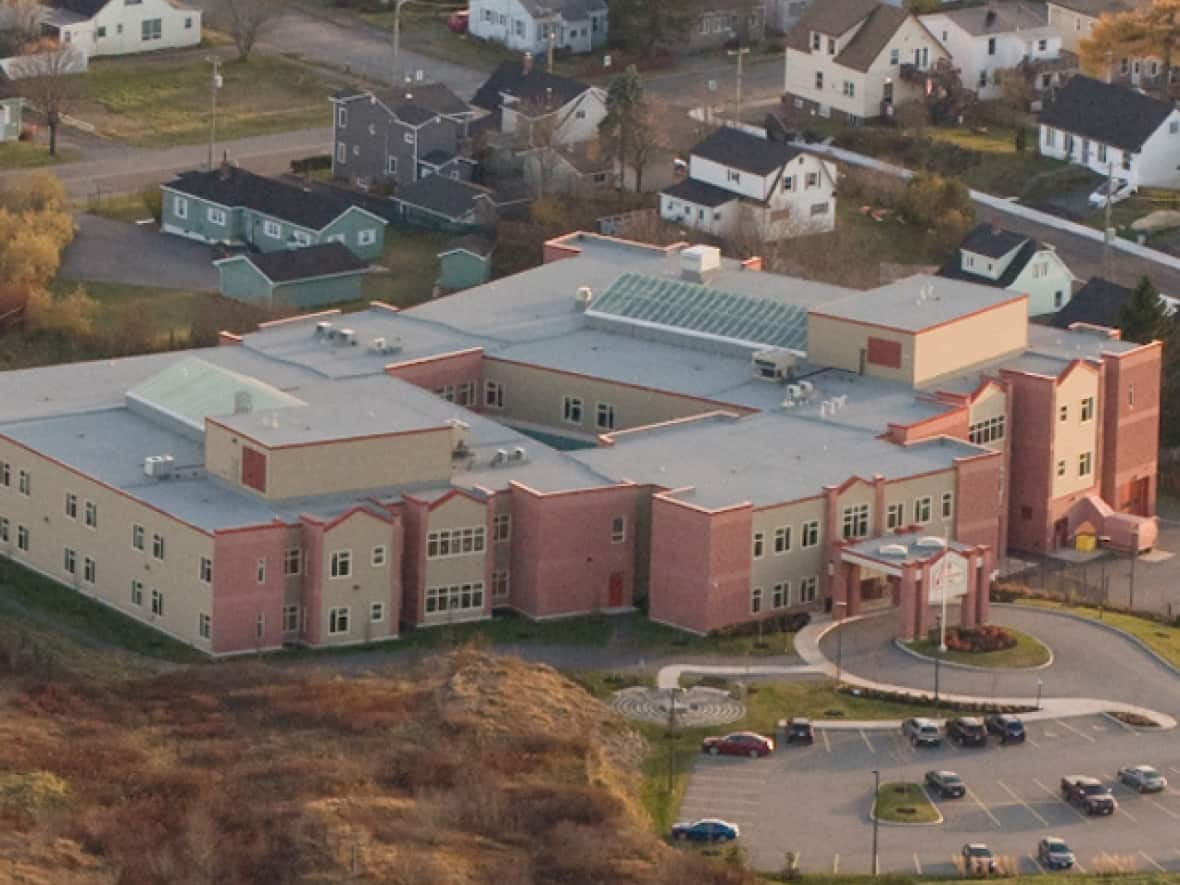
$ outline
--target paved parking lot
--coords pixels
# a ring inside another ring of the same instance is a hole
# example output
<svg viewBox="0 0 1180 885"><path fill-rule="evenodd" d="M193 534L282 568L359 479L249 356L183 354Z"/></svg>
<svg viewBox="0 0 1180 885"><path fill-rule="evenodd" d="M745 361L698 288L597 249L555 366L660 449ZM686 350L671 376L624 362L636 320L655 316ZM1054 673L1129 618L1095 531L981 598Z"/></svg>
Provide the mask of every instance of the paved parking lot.
<svg viewBox="0 0 1180 885"><path fill-rule="evenodd" d="M1173 731L1154 734L1132 730L1104 716L1029 722L1027 744L1004 747L992 742L985 748L914 749L894 731L819 731L811 748L783 746L767 759L723 759L702 755L694 767L679 818L718 817L738 823L752 864L758 869L779 869L786 850L800 851L804 870L854 873L871 871L871 804L874 768L880 769L882 781L922 781L926 771L937 768L953 769L962 776L970 790L965 798L936 802L946 821L929 827L880 826L879 851L881 872L955 874L954 858L966 841L986 841L999 855L1014 858L1023 872L1040 872L1034 857L1038 840L1045 835L1061 835L1077 854L1080 870L1092 870L1096 856L1106 853L1128 857L1142 871L1180 871L1180 742ZM1057 785L1064 774L1090 774L1111 785L1118 767L1144 763L1154 765L1172 781L1165 793L1142 796L1121 786L1113 786L1120 807L1112 817L1089 818L1060 799Z"/></svg>

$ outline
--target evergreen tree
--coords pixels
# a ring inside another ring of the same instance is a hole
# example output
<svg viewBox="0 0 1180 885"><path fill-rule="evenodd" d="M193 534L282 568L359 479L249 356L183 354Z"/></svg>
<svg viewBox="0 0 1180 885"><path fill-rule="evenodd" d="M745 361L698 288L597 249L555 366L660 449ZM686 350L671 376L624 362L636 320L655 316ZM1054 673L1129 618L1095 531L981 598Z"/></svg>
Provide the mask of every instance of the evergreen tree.
<svg viewBox="0 0 1180 885"><path fill-rule="evenodd" d="M634 155L641 129L645 124L646 104L642 82L637 68L630 64L623 72L612 80L608 88L606 102L606 114L599 125L599 145L603 158L618 164L624 172L629 162L634 162Z"/></svg>
<svg viewBox="0 0 1180 885"><path fill-rule="evenodd" d="M1172 331L1173 324L1166 312L1158 291L1149 279L1145 275L1140 280L1133 291L1129 300L1122 308L1119 325L1124 340L1140 343L1168 339Z"/></svg>
<svg viewBox="0 0 1180 885"><path fill-rule="evenodd" d="M696 9L694 0L611 0L609 7L609 17L612 36L618 38L626 49L648 58L657 47L671 47L686 37L694 22Z"/></svg>

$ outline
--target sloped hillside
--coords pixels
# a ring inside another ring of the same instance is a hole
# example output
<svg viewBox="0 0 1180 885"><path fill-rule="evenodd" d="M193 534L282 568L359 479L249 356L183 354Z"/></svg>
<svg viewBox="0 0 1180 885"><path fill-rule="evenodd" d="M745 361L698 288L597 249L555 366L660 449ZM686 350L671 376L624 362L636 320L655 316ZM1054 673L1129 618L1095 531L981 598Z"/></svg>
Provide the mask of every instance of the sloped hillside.
<svg viewBox="0 0 1180 885"><path fill-rule="evenodd" d="M524 885L528 883L744 883L746 874L667 847L652 834L633 795L645 743L608 708L551 669L469 649L429 659L411 671L346 679L240 663L186 669L143 680L0 680L0 879L11 869L24 881L54 883L189 883L378 882L411 885Z"/></svg>

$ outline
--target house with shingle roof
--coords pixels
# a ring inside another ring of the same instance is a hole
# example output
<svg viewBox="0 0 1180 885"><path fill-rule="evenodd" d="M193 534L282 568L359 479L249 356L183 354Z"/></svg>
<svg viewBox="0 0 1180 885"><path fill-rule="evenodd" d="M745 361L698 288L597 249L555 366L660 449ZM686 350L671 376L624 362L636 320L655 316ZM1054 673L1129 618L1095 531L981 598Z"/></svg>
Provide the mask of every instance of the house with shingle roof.
<svg viewBox="0 0 1180 885"><path fill-rule="evenodd" d="M87 57L123 55L196 46L201 42L202 11L177 0L47 0L42 0L43 8L38 19L44 33L72 47Z"/></svg>
<svg viewBox="0 0 1180 885"><path fill-rule="evenodd" d="M563 49L575 53L586 53L605 44L608 32L608 9L606 0L470 0L468 30L473 37L503 44L513 50L542 54L548 51L552 34L554 49Z"/></svg>
<svg viewBox="0 0 1180 885"><path fill-rule="evenodd" d="M575 79L549 73L535 63L531 55L526 54L520 61L506 60L497 67L472 98L473 106L488 112L490 123L485 125L489 132L498 133L497 140L518 149L584 142L597 138L599 124L606 114L606 93L602 88L588 85Z"/></svg>
<svg viewBox="0 0 1180 885"><path fill-rule="evenodd" d="M1040 150L1043 155L1082 166L1104 176L1111 174L1116 180L1136 187L1149 186L1174 187L1180 184L1180 113L1172 103L1153 98L1133 89L1078 75L1070 79L1038 117Z"/></svg>
<svg viewBox="0 0 1180 885"><path fill-rule="evenodd" d="M940 59L949 59L949 54L917 17L902 8L871 0L829 0L813 4L787 36L785 66L786 99L799 111L856 122L890 115L897 105L925 94L926 72Z"/></svg>
<svg viewBox="0 0 1180 885"><path fill-rule="evenodd" d="M368 262L355 256L350 249L338 242L330 242L299 249L237 254L214 262L219 274L220 291L225 297L270 308L285 307L304 309L358 300L362 298L364 276L369 270Z"/></svg>
<svg viewBox="0 0 1180 885"><path fill-rule="evenodd" d="M690 153L687 177L660 192L660 213L663 220L723 239L747 233L767 242L801 234L831 231L835 225L835 203L836 169L833 163L794 145L761 137L744 129L723 126L694 147Z"/></svg>
<svg viewBox="0 0 1180 885"><path fill-rule="evenodd" d="M1120 15L1149 5L1150 0L1049 0L1046 5L1049 25L1060 35L1064 50L1075 54L1079 53L1082 40L1089 38L1093 29L1101 18ZM1161 60L1157 58L1120 57L1112 59L1108 71L1102 72L1105 80L1136 86L1162 86L1163 71Z"/></svg>

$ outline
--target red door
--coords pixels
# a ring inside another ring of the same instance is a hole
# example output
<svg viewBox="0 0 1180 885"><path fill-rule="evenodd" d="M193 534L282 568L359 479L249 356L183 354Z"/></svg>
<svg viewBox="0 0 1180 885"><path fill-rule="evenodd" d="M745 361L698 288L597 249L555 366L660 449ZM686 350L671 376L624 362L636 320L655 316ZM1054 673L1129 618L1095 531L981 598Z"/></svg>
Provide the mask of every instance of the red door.
<svg viewBox="0 0 1180 885"><path fill-rule="evenodd" d="M624 575L620 572L615 572L610 575L609 586L608 607L615 608L623 606L624 590Z"/></svg>

